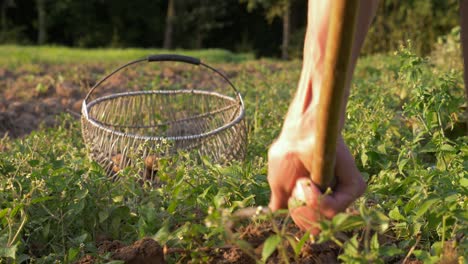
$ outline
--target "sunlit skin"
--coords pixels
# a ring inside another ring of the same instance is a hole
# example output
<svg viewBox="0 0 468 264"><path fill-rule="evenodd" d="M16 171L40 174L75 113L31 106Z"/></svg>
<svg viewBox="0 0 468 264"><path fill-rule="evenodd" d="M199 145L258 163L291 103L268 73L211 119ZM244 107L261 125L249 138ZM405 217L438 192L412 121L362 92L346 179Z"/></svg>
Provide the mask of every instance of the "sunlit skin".
<svg viewBox="0 0 468 264"><path fill-rule="evenodd" d="M323 62L325 55L329 13L331 1L310 0L308 6L308 19L304 50L303 65L297 91L285 119L281 134L269 149L268 179L272 192L269 207L273 210L287 208L289 198L294 197L304 201L306 205L291 210L292 218L300 228L318 233L319 229L313 228L315 222L322 216L331 218L338 213L343 211L360 196L365 192L366 184L356 166L353 158L340 134L337 142L335 176L337 183L332 193L323 197L319 189L310 182L310 162L313 158L312 147L314 143L314 129L317 110L317 100L320 95L320 90L323 73ZM345 107L349 93L351 78L359 52L371 21L375 13L379 1L371 0L362 0L360 4L353 47L353 52L347 78L340 127L343 127Z"/></svg>

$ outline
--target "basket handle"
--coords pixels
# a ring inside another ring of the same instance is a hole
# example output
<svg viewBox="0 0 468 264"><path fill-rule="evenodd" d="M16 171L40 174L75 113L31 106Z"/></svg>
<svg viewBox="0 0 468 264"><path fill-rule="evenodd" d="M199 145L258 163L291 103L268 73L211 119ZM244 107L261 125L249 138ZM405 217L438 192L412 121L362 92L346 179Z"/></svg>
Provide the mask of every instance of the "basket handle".
<svg viewBox="0 0 468 264"><path fill-rule="evenodd" d="M99 86L105 81L119 71L131 65L145 61L152 62L163 61L167 61L182 62L192 64L198 66L202 66L209 69L214 72L221 76L231 87L234 91L239 99L241 106L244 107L244 103L240 94L236 87L232 83L223 73L216 69L202 62L200 59L188 56L175 54L160 54L156 55L150 55L145 58L140 59L129 62L118 68L97 82L90 90L87 94L83 102L85 104L95 89Z"/></svg>
<svg viewBox="0 0 468 264"><path fill-rule="evenodd" d="M200 59L188 56L175 54L160 54L156 55L150 55L146 58L148 62L161 61L168 61L183 62L195 65L200 65L216 73L222 77L231 87L234 91L238 97L241 103L242 107L244 107L244 104L241 96L238 90L224 74L218 70L202 62Z"/></svg>
<svg viewBox="0 0 468 264"><path fill-rule="evenodd" d="M196 65L200 65L201 62L200 59L188 56L173 54L162 54L158 55L151 55L147 57L147 61L149 62L160 61L170 61L183 62Z"/></svg>

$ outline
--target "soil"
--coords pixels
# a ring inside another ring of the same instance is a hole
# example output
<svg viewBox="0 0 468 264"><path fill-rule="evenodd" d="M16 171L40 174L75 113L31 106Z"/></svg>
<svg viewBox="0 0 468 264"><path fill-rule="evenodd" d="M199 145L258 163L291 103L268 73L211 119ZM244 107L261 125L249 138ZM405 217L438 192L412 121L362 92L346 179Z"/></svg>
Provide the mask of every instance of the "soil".
<svg viewBox="0 0 468 264"><path fill-rule="evenodd" d="M119 260L123 261L128 264L158 264L165 263L163 249L157 242L150 238L144 238L137 241L132 245L126 246L120 241L103 241L99 247L98 251L100 255L104 255L107 253L111 253L110 256L111 260ZM89 264L100 263L97 257L86 255L76 262L76 264Z"/></svg>
<svg viewBox="0 0 468 264"><path fill-rule="evenodd" d="M147 238L137 241L132 245L124 247L119 248L112 253L111 257L115 260L121 260L128 264L150 264L165 263L163 251L162 247L154 240L149 238Z"/></svg>
<svg viewBox="0 0 468 264"><path fill-rule="evenodd" d="M86 255L75 263L80 264L89 264L100 263L99 259L105 255L110 253L110 260L121 260L128 264L141 264L164 263L167 258L172 254L176 253L189 258L191 252L183 249L175 248L162 248L157 242L150 238L145 238L127 246L117 240L106 240L98 242L98 253L100 257ZM321 244L315 244L307 242L298 257L295 258L293 250L289 245L284 244L291 263L305 264L324 263L338 263L337 257L340 252L340 248L335 244L330 242ZM198 250L209 256L209 263L240 264L256 264L255 260L244 251L237 246L228 244L222 247L204 248ZM253 253L259 260L261 257L263 242L273 233L271 225L266 223L262 224L252 223L234 230L239 236L239 238L249 243L254 249ZM294 224L290 224L287 229L298 238L302 237L303 233L294 226ZM267 263L280 263L281 258L276 251L268 260Z"/></svg>
<svg viewBox="0 0 468 264"><path fill-rule="evenodd" d="M28 134L34 130L41 126L51 127L57 124L56 116L63 112L67 111L78 116L81 110L81 103L86 90L89 86L89 81L75 75L70 77L70 80L63 80L62 74L75 70L83 72L84 68L76 69L59 65L44 65L39 68L31 65L11 71L0 68L0 137L7 135L12 138L21 137Z"/></svg>

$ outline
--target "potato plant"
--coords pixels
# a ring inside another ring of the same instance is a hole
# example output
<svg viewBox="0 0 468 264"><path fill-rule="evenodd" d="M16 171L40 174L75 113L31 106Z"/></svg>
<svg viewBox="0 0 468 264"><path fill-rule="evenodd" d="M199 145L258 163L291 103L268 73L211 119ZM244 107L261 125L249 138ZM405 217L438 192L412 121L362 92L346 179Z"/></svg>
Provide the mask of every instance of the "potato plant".
<svg viewBox="0 0 468 264"><path fill-rule="evenodd" d="M127 244L149 236L168 249L166 261L170 263L216 263L226 248L237 247L240 253L259 262L301 263L308 256L304 252L313 246L312 240L335 250L338 259L345 263L393 263L410 260L428 263L464 263L468 249L467 234L468 138L462 121L463 85L460 68L448 70L435 67L429 58L420 58L405 47L395 54L370 56L361 60L356 71L347 113L344 135L368 184L367 191L348 212L318 223L323 233L313 238L295 228L285 211L273 214L258 212L238 220L235 213L246 207L267 206L269 196L267 180L267 149L279 132L299 76L300 62L280 62L269 60L246 61L235 64L217 64L220 68L232 74L232 80L244 96L249 124L249 143L246 159L225 165L214 164L204 157L194 161L187 152L157 160L158 185L142 181L139 173L131 167L122 168L117 179L111 179L100 166L88 158L82 139L79 122L69 114L61 115L57 126L41 128L21 138L4 137L0 143L0 263L72 263L87 255L93 256L97 264L113 261L110 253L99 252L99 242L117 240ZM65 71L62 78L83 78ZM51 58L45 62L53 70L53 63ZM89 68L100 66L82 62ZM99 78L98 74L89 74L88 78ZM262 239L253 242L256 234Z"/></svg>

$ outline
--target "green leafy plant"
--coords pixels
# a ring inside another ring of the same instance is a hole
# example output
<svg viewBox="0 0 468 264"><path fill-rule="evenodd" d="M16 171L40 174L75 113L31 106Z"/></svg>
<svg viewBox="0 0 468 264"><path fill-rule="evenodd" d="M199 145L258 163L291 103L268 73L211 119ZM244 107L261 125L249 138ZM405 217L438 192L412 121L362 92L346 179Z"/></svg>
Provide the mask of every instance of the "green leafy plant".
<svg viewBox="0 0 468 264"><path fill-rule="evenodd" d="M200 262L215 262L228 250L238 250L260 262L279 261L292 263L304 258L308 249L319 243L336 250L339 260L348 263L390 263L416 259L430 264L450 260L464 263L468 249L467 234L468 140L466 133L454 133L462 119L460 106L463 101L461 68L448 70L436 68L430 58L419 58L408 48L403 48L396 54L365 57L358 64L347 110L344 138L356 158L356 162L368 184L368 191L349 211L318 223L323 232L311 241L309 234L295 229L285 210L276 214L260 214L237 221L236 215L241 209L269 204L266 154L269 146L279 132L299 75L299 62L281 62L266 60L249 61L239 64L223 64L218 66L234 76L232 80L244 97L249 125L249 142L246 159L223 165L215 164L202 157L194 160L188 152L158 160L157 184L144 180L134 167L125 168L113 179L101 167L89 159L81 137L79 122L68 115L62 116L58 126L53 128L41 128L21 138L3 137L0 141L0 262L72 263L86 255L94 256L98 262L112 262L111 253L99 254L99 240L118 240L127 245L144 237L151 237L167 249L166 259L169 263ZM86 64L78 75L75 67L61 73L66 79L78 84L83 76L100 77L86 72L86 67L104 67ZM22 70L32 72L31 77L39 83L37 64L26 64ZM143 79L136 78L130 84L145 87ZM145 73L159 73L159 68L150 68ZM50 64L51 76L58 76ZM236 228L225 227L235 221Z"/></svg>

